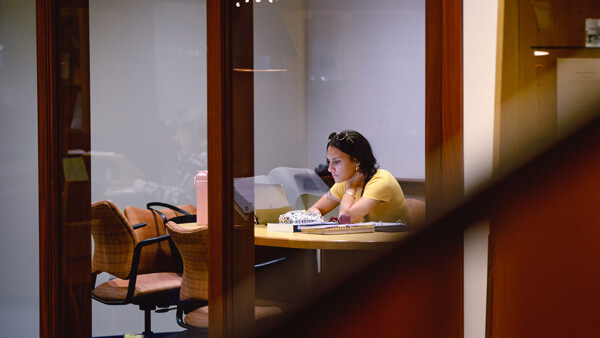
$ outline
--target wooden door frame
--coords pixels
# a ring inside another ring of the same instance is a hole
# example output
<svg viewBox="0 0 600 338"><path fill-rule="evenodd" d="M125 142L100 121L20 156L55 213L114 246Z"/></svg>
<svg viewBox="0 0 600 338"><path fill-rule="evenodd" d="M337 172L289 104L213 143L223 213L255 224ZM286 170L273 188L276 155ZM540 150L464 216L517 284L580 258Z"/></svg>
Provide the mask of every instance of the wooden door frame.
<svg viewBox="0 0 600 338"><path fill-rule="evenodd" d="M89 63L88 0L36 0L36 24L38 103L38 164L39 198L39 245L40 337L91 336L91 230L90 226L91 186L89 178L89 159L78 153L72 153L68 150L90 151L89 88ZM81 127L70 128L77 96L81 99ZM62 162L78 164L76 170L66 169ZM77 172L78 179L70 175Z"/></svg>
<svg viewBox="0 0 600 338"><path fill-rule="evenodd" d="M58 184L58 164L59 158L57 140L58 127L56 119L57 102L57 90L55 85L58 77L57 73L56 54L54 41L55 27L54 2L37 0L36 5L38 99L38 156L39 188L39 256L40 312L40 337L58 337L59 311L59 302L55 301L60 298L57 274L60 272L58 251L60 244L57 232L51 230L57 228L59 223L60 204L56 197L61 193Z"/></svg>
<svg viewBox="0 0 600 338"><path fill-rule="evenodd" d="M426 188L427 216L431 219L456 205L464 195L463 127L463 77L462 0L426 0Z"/></svg>
<svg viewBox="0 0 600 338"><path fill-rule="evenodd" d="M428 221L433 221L462 202L464 194L463 109L463 0L426 0L426 207ZM451 242L449 246L451 252L446 253L450 268L440 273L447 282L448 288L454 292L449 293L445 304L454 309L451 320L456 332L448 332L448 336L462 337L464 333L464 249L463 236L445 239Z"/></svg>

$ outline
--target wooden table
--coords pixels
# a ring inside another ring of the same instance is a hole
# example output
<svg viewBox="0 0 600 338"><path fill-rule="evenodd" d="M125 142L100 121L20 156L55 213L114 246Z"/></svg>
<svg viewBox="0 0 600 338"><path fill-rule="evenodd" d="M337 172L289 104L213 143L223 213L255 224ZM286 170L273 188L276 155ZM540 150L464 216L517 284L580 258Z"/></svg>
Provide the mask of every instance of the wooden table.
<svg viewBox="0 0 600 338"><path fill-rule="evenodd" d="M302 301L314 294L316 289L340 280L370 263L375 259L402 242L410 236L410 232L384 232L326 235L267 231L266 225L257 224L254 229L255 245L265 250L286 251L286 263L276 266L272 271L261 269L257 288L264 288L272 295L282 296L281 300ZM198 225L194 223L184 223L180 226L192 229ZM288 292L293 289L293 293Z"/></svg>
<svg viewBox="0 0 600 338"><path fill-rule="evenodd" d="M350 234L323 235L319 234L292 233L268 231L266 225L255 225L255 245L279 247L304 249L343 250L370 250L387 249L392 247L407 237L410 234L406 232L381 232Z"/></svg>
<svg viewBox="0 0 600 338"><path fill-rule="evenodd" d="M382 232L347 234L326 235L316 234L306 234L297 232L293 233L267 231L266 225L258 224L254 228L255 245L287 248L306 249L339 250L383 250L391 248L409 236L409 232ZM197 226L196 223L182 223L180 226L191 229Z"/></svg>
<svg viewBox="0 0 600 338"><path fill-rule="evenodd" d="M318 234L292 233L267 231L266 225L255 225L255 245L259 246L298 249L306 249L316 252L317 273L319 286L326 286L331 283L335 283L364 267L383 255L389 250L398 245L410 236L410 232L382 232L326 235Z"/></svg>

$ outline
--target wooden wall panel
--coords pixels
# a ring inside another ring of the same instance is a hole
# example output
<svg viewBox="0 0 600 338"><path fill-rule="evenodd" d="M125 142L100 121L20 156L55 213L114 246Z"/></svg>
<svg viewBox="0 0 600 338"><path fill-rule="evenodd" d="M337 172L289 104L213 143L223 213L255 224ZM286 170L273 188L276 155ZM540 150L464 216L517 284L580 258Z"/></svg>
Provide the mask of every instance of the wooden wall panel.
<svg viewBox="0 0 600 338"><path fill-rule="evenodd" d="M558 147L551 156L547 156L516 177L514 181L506 185L502 194L495 195L490 232L490 286L488 337L594 337L600 334L597 319L600 315L600 294L597 290L600 282L600 270L594 268L600 258L600 248L596 240L600 235L597 223L600 213L597 205L600 182L600 140L597 136L600 131L600 122L597 120L574 139Z"/></svg>
<svg viewBox="0 0 600 338"><path fill-rule="evenodd" d="M588 242L588 238L598 236L592 221L598 217L590 201L596 199L593 186L597 186L598 142L587 138L591 135L586 131L587 136L563 152L562 158L538 167L536 172L520 179L519 186L506 194L510 198L497 197L490 225L490 258L487 336L495 337L558 336L598 336L594 323L597 314L592 304L597 301L592 287L598 280L599 275L586 269L600 252ZM503 177L544 151L560 138L557 116L557 58L599 58L598 50L584 48L585 18L600 16L600 2L593 0L563 1L545 1L505 0L502 5L504 15L501 19L502 32L495 133L494 168L497 178ZM548 56L533 56L533 50L548 51Z"/></svg>

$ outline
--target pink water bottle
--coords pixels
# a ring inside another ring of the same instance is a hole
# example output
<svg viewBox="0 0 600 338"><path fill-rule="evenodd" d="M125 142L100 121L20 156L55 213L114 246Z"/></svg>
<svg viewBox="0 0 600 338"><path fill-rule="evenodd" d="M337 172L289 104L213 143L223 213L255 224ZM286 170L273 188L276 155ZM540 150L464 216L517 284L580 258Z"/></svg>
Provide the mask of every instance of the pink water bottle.
<svg viewBox="0 0 600 338"><path fill-rule="evenodd" d="M200 170L195 177L194 184L196 188L197 206L197 225L208 225L208 202L207 198L208 194L208 178L207 180L208 172L205 170Z"/></svg>

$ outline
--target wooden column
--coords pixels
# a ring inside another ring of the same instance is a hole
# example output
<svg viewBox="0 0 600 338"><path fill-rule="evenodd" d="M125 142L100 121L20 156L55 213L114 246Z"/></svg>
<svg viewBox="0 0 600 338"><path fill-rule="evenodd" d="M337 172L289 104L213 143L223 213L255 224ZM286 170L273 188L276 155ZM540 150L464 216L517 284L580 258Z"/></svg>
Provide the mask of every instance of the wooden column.
<svg viewBox="0 0 600 338"><path fill-rule="evenodd" d="M251 69L253 65L252 49L253 45L252 16L252 6L248 5L236 8L232 2L226 1L209 0L207 4L208 42L208 117L209 225L209 248L210 256L209 279L210 325L209 336L214 337L231 337L252 334L254 319L254 277L253 273L254 251L253 221L238 217L234 209L233 188L234 178L254 176L253 127L253 73L234 71L234 68Z"/></svg>
<svg viewBox="0 0 600 338"><path fill-rule="evenodd" d="M427 0L426 5L426 159L426 196L428 217L434 217L456 205L461 201L464 191L463 147L463 106L462 29L462 0Z"/></svg>
<svg viewBox="0 0 600 338"><path fill-rule="evenodd" d="M38 84L38 138L40 271L40 337L91 337L91 298L90 293L91 273L90 206L91 194L89 160L84 158L80 151L90 151L88 23L88 0L55 1L37 0L36 5Z"/></svg>

